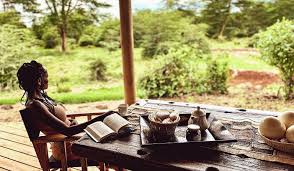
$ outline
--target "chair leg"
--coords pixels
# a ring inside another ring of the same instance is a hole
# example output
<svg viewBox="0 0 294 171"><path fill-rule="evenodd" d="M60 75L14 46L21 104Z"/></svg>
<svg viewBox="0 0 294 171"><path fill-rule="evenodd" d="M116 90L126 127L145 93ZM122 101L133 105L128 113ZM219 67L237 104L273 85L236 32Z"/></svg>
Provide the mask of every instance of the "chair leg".
<svg viewBox="0 0 294 171"><path fill-rule="evenodd" d="M87 158L81 158L80 160L82 168L82 171L87 171L87 166L88 168L87 162Z"/></svg>
<svg viewBox="0 0 294 171"><path fill-rule="evenodd" d="M105 163L101 162L99 162L99 170L101 171L105 171Z"/></svg>
<svg viewBox="0 0 294 171"><path fill-rule="evenodd" d="M67 166L68 168L67 163L67 155L66 146L66 142L64 141L65 142L60 142L61 144L61 149L63 152L61 160L62 169L63 171L67 171Z"/></svg>
<svg viewBox="0 0 294 171"><path fill-rule="evenodd" d="M38 143L32 142L37 156L40 164L43 171L49 171L50 169L49 163L48 154L47 144L45 143Z"/></svg>

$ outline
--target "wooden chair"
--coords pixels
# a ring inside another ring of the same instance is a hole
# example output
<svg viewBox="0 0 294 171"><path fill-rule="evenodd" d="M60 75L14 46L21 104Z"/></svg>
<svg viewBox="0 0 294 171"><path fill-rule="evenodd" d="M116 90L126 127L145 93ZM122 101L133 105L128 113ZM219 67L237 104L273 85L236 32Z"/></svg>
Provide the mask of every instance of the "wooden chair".
<svg viewBox="0 0 294 171"><path fill-rule="evenodd" d="M87 166L99 166L99 170L104 170L104 163L91 160L86 161L88 160L86 158L82 158L79 160L67 160L66 146L66 142L74 141L79 139L81 137L77 135L69 137L64 136L66 135L59 134L43 136L40 136L40 130L32 125L30 121L29 114L30 110L28 109L22 109L24 110L20 110L20 113L27 132L31 142L32 142L34 148L43 171L48 171L52 168L62 168L62 170L66 171L68 167L82 167L82 170L85 171L87 170ZM48 152L47 143L48 143L51 142L60 143L63 151L64 151L62 158L62 160L55 160L52 156L48 157ZM102 112L90 113L84 113L70 114L66 116L74 119L77 117L85 116L89 119L94 115L99 115L105 113L101 111Z"/></svg>

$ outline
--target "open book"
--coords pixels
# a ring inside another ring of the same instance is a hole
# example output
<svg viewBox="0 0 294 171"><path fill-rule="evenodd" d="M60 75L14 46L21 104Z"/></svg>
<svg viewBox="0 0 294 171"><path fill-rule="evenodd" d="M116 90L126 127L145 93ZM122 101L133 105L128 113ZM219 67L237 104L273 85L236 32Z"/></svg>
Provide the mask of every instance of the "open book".
<svg viewBox="0 0 294 171"><path fill-rule="evenodd" d="M97 142L99 142L103 141L109 137L115 136L116 135L125 133L127 128L128 128L129 122L125 119L119 115L115 113L110 115L105 118L104 118L103 122L99 121L87 126L84 130L91 138Z"/></svg>

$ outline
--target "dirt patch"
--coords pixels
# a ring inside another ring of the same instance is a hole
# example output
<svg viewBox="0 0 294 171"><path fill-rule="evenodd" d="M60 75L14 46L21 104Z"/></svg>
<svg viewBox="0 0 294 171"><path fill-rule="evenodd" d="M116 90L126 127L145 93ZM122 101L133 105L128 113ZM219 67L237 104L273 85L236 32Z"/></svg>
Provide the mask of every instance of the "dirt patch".
<svg viewBox="0 0 294 171"><path fill-rule="evenodd" d="M242 71L234 70L235 71L231 71L231 75L230 84L232 85L248 83L254 86L258 85L263 87L270 84L275 83L281 82L281 80L277 74L276 73L268 72L263 72L246 70Z"/></svg>

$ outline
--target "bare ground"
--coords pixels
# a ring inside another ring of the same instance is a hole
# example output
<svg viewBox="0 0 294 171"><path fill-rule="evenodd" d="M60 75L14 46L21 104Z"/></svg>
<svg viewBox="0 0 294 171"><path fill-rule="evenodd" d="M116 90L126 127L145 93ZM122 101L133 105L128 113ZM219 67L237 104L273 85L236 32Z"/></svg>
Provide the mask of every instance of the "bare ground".
<svg viewBox="0 0 294 171"><path fill-rule="evenodd" d="M286 101L278 97L274 94L267 94L262 91L267 86L273 83L277 83L282 82L277 74L268 72L246 71L231 71L231 78L229 84L229 90L228 94L224 95L194 95L184 96L179 98L165 99L167 100L182 101L215 105L227 106L240 108L251 109L255 109L273 111L279 111L294 110L294 100ZM89 112L93 112L98 110L105 109L110 110L116 108L119 104L124 102L121 100L119 101L108 101L88 103L78 104L70 104L66 105L67 111L68 113ZM24 106L20 104L14 105L0 105L0 121L5 122L20 121L19 109L20 111Z"/></svg>

